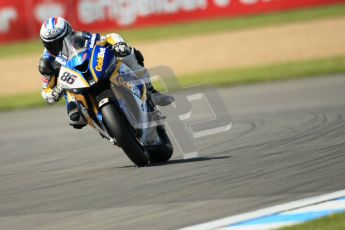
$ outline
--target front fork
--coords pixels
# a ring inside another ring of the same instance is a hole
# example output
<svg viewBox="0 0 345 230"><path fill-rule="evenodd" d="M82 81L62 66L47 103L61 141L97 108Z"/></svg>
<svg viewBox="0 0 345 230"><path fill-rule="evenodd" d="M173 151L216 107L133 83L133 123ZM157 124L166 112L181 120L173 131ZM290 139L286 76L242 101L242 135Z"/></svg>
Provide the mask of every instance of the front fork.
<svg viewBox="0 0 345 230"><path fill-rule="evenodd" d="M110 136L102 121L99 117L100 111L101 106L96 104L96 103L92 96L89 95L75 94L71 92L66 92L66 102L69 103L74 102L77 104L79 112L81 113L81 116L83 116L89 125L97 130L102 137L105 138L115 145L117 144L115 139Z"/></svg>

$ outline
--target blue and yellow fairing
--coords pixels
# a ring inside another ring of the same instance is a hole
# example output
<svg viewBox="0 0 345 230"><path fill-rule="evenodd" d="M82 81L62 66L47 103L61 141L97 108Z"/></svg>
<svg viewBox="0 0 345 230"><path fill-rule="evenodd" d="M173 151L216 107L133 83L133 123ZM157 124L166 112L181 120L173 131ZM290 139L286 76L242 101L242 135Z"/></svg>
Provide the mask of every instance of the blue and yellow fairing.
<svg viewBox="0 0 345 230"><path fill-rule="evenodd" d="M107 48L106 46L107 44L105 40L101 42L97 42L94 47L91 47L81 50L66 63L65 67L74 71L88 83L87 87L92 85L103 79L109 79L116 67L116 60L114 51ZM87 77L89 73L94 81L90 81Z"/></svg>
<svg viewBox="0 0 345 230"><path fill-rule="evenodd" d="M114 51L109 49L104 46L107 43L103 42L98 42L100 43L96 43L95 47L93 48L90 60L89 66L92 76L96 82L99 80L105 79L109 79L115 69L116 65L117 64L113 61L116 60Z"/></svg>

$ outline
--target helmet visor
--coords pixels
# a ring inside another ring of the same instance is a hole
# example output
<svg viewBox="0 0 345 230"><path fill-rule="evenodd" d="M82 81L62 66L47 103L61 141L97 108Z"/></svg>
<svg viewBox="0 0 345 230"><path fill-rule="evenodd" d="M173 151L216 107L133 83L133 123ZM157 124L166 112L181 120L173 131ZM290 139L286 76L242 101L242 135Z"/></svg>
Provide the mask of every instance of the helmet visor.
<svg viewBox="0 0 345 230"><path fill-rule="evenodd" d="M60 55L58 54L62 51L63 43L63 38L61 38L54 41L48 42L43 41L43 44L45 48L46 48L49 53L55 56Z"/></svg>

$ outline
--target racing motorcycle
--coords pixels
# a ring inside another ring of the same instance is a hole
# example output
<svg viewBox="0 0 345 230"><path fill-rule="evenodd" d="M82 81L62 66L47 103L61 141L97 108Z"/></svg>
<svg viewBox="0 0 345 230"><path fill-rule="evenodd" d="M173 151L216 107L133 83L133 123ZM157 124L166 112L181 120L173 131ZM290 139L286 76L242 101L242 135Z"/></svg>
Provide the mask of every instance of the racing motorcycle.
<svg viewBox="0 0 345 230"><path fill-rule="evenodd" d="M77 36L68 36L64 39L62 53L56 58L61 65L60 71L57 81L57 85L65 90L67 97L76 101L79 110L89 125L98 131L102 137L107 139L122 149L133 163L139 167L148 165L152 162L164 162L169 160L173 152L173 147L165 129L164 122L164 117L151 100L147 92L144 80L140 77L126 65L116 58L115 53L106 41L98 41L97 34L93 34L91 38L87 39L83 39Z"/></svg>

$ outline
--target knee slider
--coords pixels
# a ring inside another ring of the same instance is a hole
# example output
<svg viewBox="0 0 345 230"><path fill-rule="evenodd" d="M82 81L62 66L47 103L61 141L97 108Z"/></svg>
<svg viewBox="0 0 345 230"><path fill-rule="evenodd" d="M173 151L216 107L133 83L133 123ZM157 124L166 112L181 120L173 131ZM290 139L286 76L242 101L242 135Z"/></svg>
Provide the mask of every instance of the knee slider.
<svg viewBox="0 0 345 230"><path fill-rule="evenodd" d="M67 109L70 120L75 121L79 121L80 117L80 115L76 104L72 102L71 102L67 105Z"/></svg>
<svg viewBox="0 0 345 230"><path fill-rule="evenodd" d="M77 112L73 112L75 113L71 113L70 116L69 114L70 120L75 121L76 121L76 122L80 120L80 114Z"/></svg>

